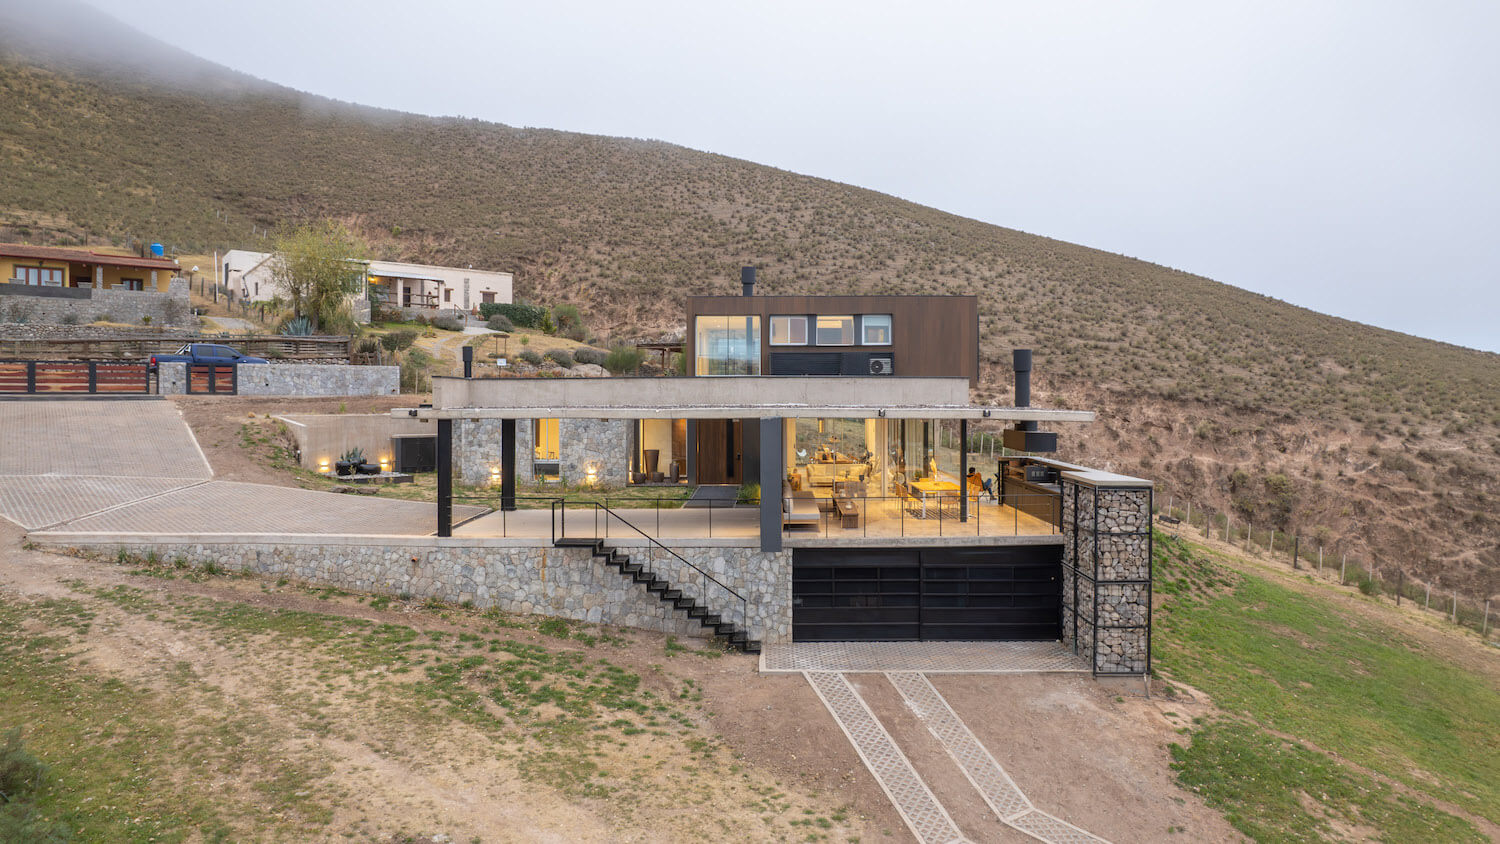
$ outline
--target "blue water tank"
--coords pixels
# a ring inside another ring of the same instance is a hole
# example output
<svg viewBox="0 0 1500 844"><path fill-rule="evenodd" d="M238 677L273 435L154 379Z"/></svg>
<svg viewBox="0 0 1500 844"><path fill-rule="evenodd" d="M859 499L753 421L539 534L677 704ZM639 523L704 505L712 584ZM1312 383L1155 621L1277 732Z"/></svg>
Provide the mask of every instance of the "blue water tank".
<svg viewBox="0 0 1500 844"><path fill-rule="evenodd" d="M158 243L153 243L150 247L151 254L155 257L164 257L164 248L162 244Z"/></svg>

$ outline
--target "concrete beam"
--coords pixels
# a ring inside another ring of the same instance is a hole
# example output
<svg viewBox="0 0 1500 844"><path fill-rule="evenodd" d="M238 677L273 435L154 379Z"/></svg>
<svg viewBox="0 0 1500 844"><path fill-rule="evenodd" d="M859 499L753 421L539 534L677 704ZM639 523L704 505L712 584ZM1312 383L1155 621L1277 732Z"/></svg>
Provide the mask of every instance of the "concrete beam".
<svg viewBox="0 0 1500 844"><path fill-rule="evenodd" d="M443 408L399 408L391 411L392 416L425 419L523 419L546 418L633 419L835 418L944 419L992 420L999 422L1032 421L1053 423L1066 422L1086 423L1095 421L1097 415L1092 411L957 405L927 405L905 406L829 404L818 403L802 405L746 404L712 406L702 405L537 405L512 403L505 406L459 406Z"/></svg>

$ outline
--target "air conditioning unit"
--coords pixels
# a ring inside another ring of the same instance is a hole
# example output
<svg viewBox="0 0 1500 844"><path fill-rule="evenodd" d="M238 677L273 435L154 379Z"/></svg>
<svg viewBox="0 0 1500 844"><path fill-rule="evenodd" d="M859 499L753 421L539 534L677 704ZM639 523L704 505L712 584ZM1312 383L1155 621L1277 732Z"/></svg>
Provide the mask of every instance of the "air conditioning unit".
<svg viewBox="0 0 1500 844"><path fill-rule="evenodd" d="M894 374L893 358L889 357L872 357L869 361L869 373L872 375L890 375Z"/></svg>

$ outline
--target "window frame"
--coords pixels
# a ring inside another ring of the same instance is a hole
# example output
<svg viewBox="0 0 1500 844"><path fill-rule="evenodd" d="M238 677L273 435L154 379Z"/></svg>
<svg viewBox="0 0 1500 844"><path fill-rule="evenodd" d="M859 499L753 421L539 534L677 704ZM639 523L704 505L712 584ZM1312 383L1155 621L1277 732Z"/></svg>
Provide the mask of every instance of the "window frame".
<svg viewBox="0 0 1500 844"><path fill-rule="evenodd" d="M769 325L768 346L805 346L810 345L810 339L808 331L809 316L805 314L780 314L769 316ZM794 339L782 341L776 340L776 325L778 320L786 321L789 335L795 334L790 327L794 321L800 321L803 339L799 342Z"/></svg>
<svg viewBox="0 0 1500 844"><path fill-rule="evenodd" d="M889 314L869 314L860 316L858 331L859 346L890 346L893 342L893 316ZM871 341L867 332L870 325L870 318L883 319L883 327L887 335L885 341Z"/></svg>
<svg viewBox="0 0 1500 844"><path fill-rule="evenodd" d="M814 340L816 345L821 347L826 346L833 347L858 345L856 341L856 319L854 314L818 314L815 319ZM822 324L824 320L847 320L848 342L825 342L823 338L824 327Z"/></svg>

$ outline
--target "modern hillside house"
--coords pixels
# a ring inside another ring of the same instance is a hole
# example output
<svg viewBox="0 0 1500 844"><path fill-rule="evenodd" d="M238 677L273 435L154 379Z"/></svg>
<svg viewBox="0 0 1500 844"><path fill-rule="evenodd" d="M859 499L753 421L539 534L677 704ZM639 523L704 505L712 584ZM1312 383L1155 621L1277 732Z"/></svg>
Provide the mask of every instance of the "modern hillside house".
<svg viewBox="0 0 1500 844"><path fill-rule="evenodd" d="M688 304L690 378L522 379L435 378L432 406L395 412L437 423L438 537L496 537L529 551L505 564L515 576L540 570L546 598L511 580L531 609L593 620L608 619L684 633L676 623L694 619L737 646L753 649L763 642L878 640L1060 640L1087 658L1097 674L1142 674L1149 669L1151 482L1050 459L1056 436L1038 426L1092 422L1094 413L1029 406L1030 352L1017 350L1015 407L970 404L978 367L977 303L973 297L757 297L747 272L744 297L693 297ZM684 476L698 483L758 484L758 502L701 509L655 504L637 494L626 502L571 501L565 490L578 483L616 487ZM463 482L498 486L498 512L454 525L454 472ZM1007 426L1005 442L1032 451L980 456L968 447L975 422ZM642 612L631 590L660 600L665 614ZM598 591L612 573L628 585L604 601ZM519 480L549 476L569 483L521 489Z"/></svg>
<svg viewBox="0 0 1500 844"><path fill-rule="evenodd" d="M508 303L512 301L513 273L385 261L360 261L357 268L364 278L366 295L371 302L392 310L399 309L430 315L442 310L472 311L485 303ZM272 253L232 250L223 256L223 281L233 293L250 301L270 301L277 293L272 274Z"/></svg>

